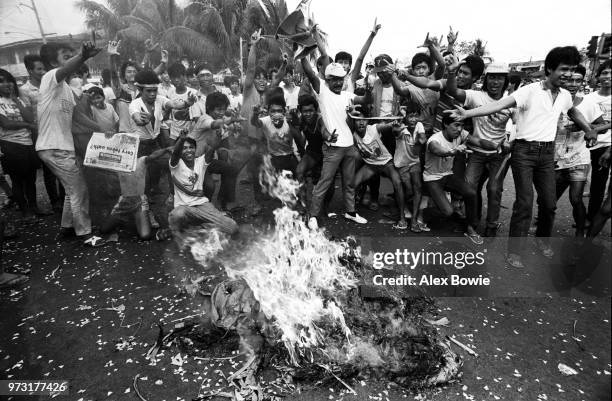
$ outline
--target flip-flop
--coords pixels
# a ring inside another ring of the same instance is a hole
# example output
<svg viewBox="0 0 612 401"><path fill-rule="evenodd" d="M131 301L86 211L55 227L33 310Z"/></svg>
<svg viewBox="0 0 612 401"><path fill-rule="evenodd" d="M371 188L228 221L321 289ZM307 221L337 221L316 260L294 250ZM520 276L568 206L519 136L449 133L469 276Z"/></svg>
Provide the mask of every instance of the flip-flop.
<svg viewBox="0 0 612 401"><path fill-rule="evenodd" d="M479 245L483 244L484 241L480 235L476 233L472 234L465 232L464 235L465 236L473 242L474 244Z"/></svg>
<svg viewBox="0 0 612 401"><path fill-rule="evenodd" d="M24 283L28 281L29 277L25 275L15 275L15 277L4 282L0 282L0 289L7 289Z"/></svg>
<svg viewBox="0 0 612 401"><path fill-rule="evenodd" d="M422 222L417 222L417 223L422 231L425 232L430 232L431 230L431 229L426 223Z"/></svg>
<svg viewBox="0 0 612 401"><path fill-rule="evenodd" d="M410 229L412 232L417 233L422 233L423 231L418 223L416 224L411 224Z"/></svg>
<svg viewBox="0 0 612 401"><path fill-rule="evenodd" d="M92 236L86 239L83 244L88 247L100 247L106 244L106 242L103 238L93 235Z"/></svg>

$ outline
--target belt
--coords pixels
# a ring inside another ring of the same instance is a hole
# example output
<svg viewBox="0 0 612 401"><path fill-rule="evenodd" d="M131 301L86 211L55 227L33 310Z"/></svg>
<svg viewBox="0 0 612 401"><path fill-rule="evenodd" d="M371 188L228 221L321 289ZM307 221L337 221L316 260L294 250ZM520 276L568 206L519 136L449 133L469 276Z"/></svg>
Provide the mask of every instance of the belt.
<svg viewBox="0 0 612 401"><path fill-rule="evenodd" d="M535 146L542 147L552 146L554 143L554 141L541 142L539 141L527 141L523 139L516 139L515 142L518 143L522 143Z"/></svg>

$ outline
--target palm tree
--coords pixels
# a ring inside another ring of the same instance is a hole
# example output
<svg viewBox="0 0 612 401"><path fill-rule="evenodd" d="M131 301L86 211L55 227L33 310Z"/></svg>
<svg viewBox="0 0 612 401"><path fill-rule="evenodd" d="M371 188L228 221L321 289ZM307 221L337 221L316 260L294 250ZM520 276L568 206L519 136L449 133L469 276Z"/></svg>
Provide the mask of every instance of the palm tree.
<svg viewBox="0 0 612 401"><path fill-rule="evenodd" d="M176 5L175 0L106 0L106 6L94 0L77 0L76 4L86 15L86 23L89 29L103 30L108 38L122 38L122 53L140 57L143 51L142 44L147 38L159 42L164 49L168 49L172 58L185 56L198 61L207 61L211 67L234 66L239 58L240 37L248 38L253 31L260 28L265 36L258 49L261 63L265 65L279 61L281 52L278 42L272 38L277 27L287 14L287 7L284 0L194 0L184 9Z"/></svg>

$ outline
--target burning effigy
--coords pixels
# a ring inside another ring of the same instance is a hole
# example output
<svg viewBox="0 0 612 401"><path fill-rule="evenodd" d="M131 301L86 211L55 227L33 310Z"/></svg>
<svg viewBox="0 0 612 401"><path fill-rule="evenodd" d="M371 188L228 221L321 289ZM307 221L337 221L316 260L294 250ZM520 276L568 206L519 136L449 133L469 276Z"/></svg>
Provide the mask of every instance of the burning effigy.
<svg viewBox="0 0 612 401"><path fill-rule="evenodd" d="M213 259L223 267L228 278L215 286L203 310L211 324L225 332L231 331L239 335L241 352L246 358L244 365L227 379L233 390L225 394L236 399L262 399L267 390L258 385L257 372L264 367L272 367L285 377L285 393L305 389L328 380L337 380L351 391L350 379L371 377L393 381L413 390L448 383L458 377L462 362L446 343L438 339L435 329L425 323L421 315L434 306L426 298L403 299L392 294L373 299L364 299L360 293L360 284L369 272L356 241L350 238L339 241L330 240L323 230L310 230L292 206L296 204L299 184L286 172L277 173L266 158L260 174L261 186L284 204L274 211L275 224L269 233L259 236L237 252L222 253L229 240L215 230L193 236L186 242L196 260L204 266Z"/></svg>

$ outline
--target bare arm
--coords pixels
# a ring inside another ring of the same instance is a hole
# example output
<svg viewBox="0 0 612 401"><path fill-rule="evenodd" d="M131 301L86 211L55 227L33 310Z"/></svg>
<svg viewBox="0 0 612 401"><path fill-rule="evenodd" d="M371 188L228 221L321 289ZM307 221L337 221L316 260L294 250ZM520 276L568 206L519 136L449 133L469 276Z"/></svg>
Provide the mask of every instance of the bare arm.
<svg viewBox="0 0 612 401"><path fill-rule="evenodd" d="M448 72L446 84L446 89L448 94L463 104L466 99L466 94L465 90L458 88L457 85L456 74L458 66L458 59L454 56L452 56L452 63L448 65Z"/></svg>
<svg viewBox="0 0 612 401"><path fill-rule="evenodd" d="M460 107L454 110L445 110L444 113L449 114L457 120L463 120L468 118L486 116L500 111L506 109L514 107L517 105L515 100L512 96L508 96L497 101L474 109L466 110Z"/></svg>
<svg viewBox="0 0 612 401"><path fill-rule="evenodd" d="M316 93L319 93L320 87L320 80L317 76L312 67L309 61L308 61L305 56L301 61L302 68L306 76L311 84L313 88Z"/></svg>
<svg viewBox="0 0 612 401"><path fill-rule="evenodd" d="M184 142L187 137L187 135L186 131L182 131L179 136L179 137L176 142L173 149L170 161L170 165L173 167L177 166L178 163L181 157Z"/></svg>
<svg viewBox="0 0 612 401"><path fill-rule="evenodd" d="M576 107L572 107L568 112L568 117L585 132L585 139L587 142L587 146L592 146L596 143L597 139L597 132L594 131L586 120L584 116Z"/></svg>
<svg viewBox="0 0 612 401"><path fill-rule="evenodd" d="M270 87L274 88L278 87L284 78L286 72L288 61L288 56L284 52L283 57L283 61L280 68L279 69L275 78L271 83Z"/></svg>
<svg viewBox="0 0 612 401"><path fill-rule="evenodd" d="M260 39L260 30L255 32L251 36L250 43L250 47L247 61L247 65L245 75L244 90L245 95L253 85L255 76L256 62L257 57L256 54L256 46Z"/></svg>
<svg viewBox="0 0 612 401"><path fill-rule="evenodd" d="M259 117L260 109L261 108L257 105L253 107L250 121L251 125L252 125L260 129L263 125Z"/></svg>
<svg viewBox="0 0 612 401"><path fill-rule="evenodd" d="M437 79L441 79L443 76L445 68L445 63L443 58L439 50L438 42L435 37L431 38L428 33L426 38L424 44L429 50L432 58L436 63L436 68L434 72L434 77Z"/></svg>
<svg viewBox="0 0 612 401"><path fill-rule="evenodd" d="M477 138L471 135L469 137L468 135L467 143L471 145L479 147L486 150L495 150L499 148L499 146L493 142L488 140L482 139Z"/></svg>
<svg viewBox="0 0 612 401"><path fill-rule="evenodd" d="M155 67L153 71L158 75L162 74L166 69L166 68L168 61L168 51L166 50L161 50L161 59L160 64L156 67Z"/></svg>
<svg viewBox="0 0 612 401"><path fill-rule="evenodd" d="M72 74L76 72L83 63L90 58L98 54L102 50L95 47L95 44L91 42L86 42L82 44L80 52L76 55L69 59L63 67L58 68L55 74L56 81L60 82L64 80Z"/></svg>
<svg viewBox="0 0 612 401"><path fill-rule="evenodd" d="M442 149L441 145L434 141L428 144L428 150L435 155L441 157L445 157L454 156L458 153L465 153L467 150L465 145L460 145L456 148L446 151Z"/></svg>
<svg viewBox="0 0 612 401"><path fill-rule="evenodd" d="M354 85L357 80L359 75L366 55L372 43L374 38L381 27L381 25L375 20L373 28L365 42L356 60L352 70L350 79Z"/></svg>
<svg viewBox="0 0 612 401"><path fill-rule="evenodd" d="M290 126L290 132L296 145L298 149L298 154L303 155L305 151L306 141L305 139L299 131L299 130L292 126Z"/></svg>
<svg viewBox="0 0 612 401"><path fill-rule="evenodd" d="M27 122L25 121L14 121L9 119L5 116L4 115L0 115L0 127L7 130L16 130L26 128L26 129L30 129L35 128L35 125Z"/></svg>

